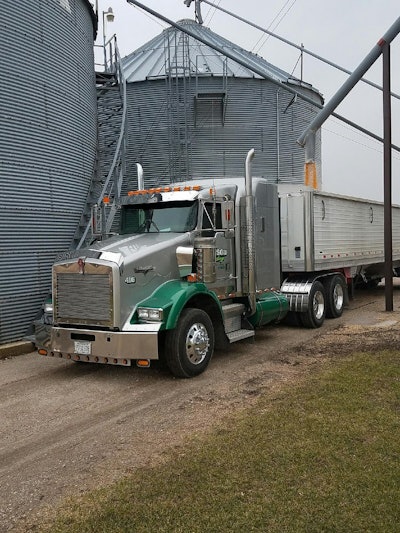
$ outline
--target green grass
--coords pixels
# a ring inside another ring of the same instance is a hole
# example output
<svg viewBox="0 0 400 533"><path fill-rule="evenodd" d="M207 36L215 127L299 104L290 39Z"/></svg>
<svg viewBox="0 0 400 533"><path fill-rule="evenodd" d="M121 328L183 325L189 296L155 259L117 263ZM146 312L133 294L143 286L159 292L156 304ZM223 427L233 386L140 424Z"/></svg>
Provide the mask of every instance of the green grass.
<svg viewBox="0 0 400 533"><path fill-rule="evenodd" d="M316 373L294 388L289 386L276 397L268 394L259 400L256 406L235 416L207 437L194 439L161 466L141 470L112 487L95 492L69 503L61 509L47 531L72 533L97 532L169 532L195 533L214 532L385 532L400 532L400 356L396 351L374 354L357 354L346 360L330 364L328 369Z"/></svg>

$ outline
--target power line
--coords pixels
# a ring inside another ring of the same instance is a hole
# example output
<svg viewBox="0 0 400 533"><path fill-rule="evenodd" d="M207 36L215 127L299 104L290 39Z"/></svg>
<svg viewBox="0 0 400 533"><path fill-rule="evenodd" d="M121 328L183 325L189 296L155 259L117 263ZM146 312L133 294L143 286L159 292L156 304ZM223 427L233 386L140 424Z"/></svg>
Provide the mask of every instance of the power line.
<svg viewBox="0 0 400 533"><path fill-rule="evenodd" d="M353 72L313 52L302 45L300 46L283 37L276 34L236 14L221 7L217 6L208 0L202 0L200 1L214 7L238 20L247 24L273 37L280 41L301 51L328 65L349 75ZM381 86L365 78L360 78L360 81L382 91L383 90ZM400 95L393 92L390 92L391 96L400 100ZM126 0L128 1L130 4L130 0Z"/></svg>
<svg viewBox="0 0 400 533"><path fill-rule="evenodd" d="M204 24L206 24L207 22L208 26L211 22L222 0L218 0L218 2L214 8L214 10L211 16L210 15L210 19L206 22L206 20L210 14L212 9L212 7L210 7L205 18Z"/></svg>
<svg viewBox="0 0 400 533"><path fill-rule="evenodd" d="M253 52L259 42L264 38L264 43L263 41L255 52L256 53L258 53L265 45L271 36L272 35L268 34L265 36L261 36L257 43L253 48L252 50ZM272 29L272 31L275 31L276 29L287 15L289 12L293 7L297 0L293 0L292 4L291 4L287 10L281 18ZM285 4L271 23L268 28L268 30L271 28L275 21L279 16L280 14L285 8L290 1L291 0L287 0Z"/></svg>
<svg viewBox="0 0 400 533"><path fill-rule="evenodd" d="M342 134L338 132L325 127L322 127L323 130L354 143L364 147L370 150L383 154L383 150L380 148L381 144L378 140L370 138L370 137L348 126L333 118L330 118L329 121L342 128L348 131L354 135L357 135L364 140L368 140L376 145L376 147L369 145L354 138ZM400 161L400 157L398 153L394 150L392 154L393 159Z"/></svg>
<svg viewBox="0 0 400 533"><path fill-rule="evenodd" d="M285 4L274 18L269 25L267 29L270 30L273 24L278 17L279 15L286 6L290 1L291 0L287 0ZM262 34L259 38L256 43L251 50L253 53L259 43L266 36Z"/></svg>
<svg viewBox="0 0 400 533"><path fill-rule="evenodd" d="M151 15L145 11L141 9L137 6L133 4L130 4L141 13L145 15L148 19L156 23L161 27L164 29L168 27L168 25L166 24L162 24L159 20L159 19L154 16Z"/></svg>

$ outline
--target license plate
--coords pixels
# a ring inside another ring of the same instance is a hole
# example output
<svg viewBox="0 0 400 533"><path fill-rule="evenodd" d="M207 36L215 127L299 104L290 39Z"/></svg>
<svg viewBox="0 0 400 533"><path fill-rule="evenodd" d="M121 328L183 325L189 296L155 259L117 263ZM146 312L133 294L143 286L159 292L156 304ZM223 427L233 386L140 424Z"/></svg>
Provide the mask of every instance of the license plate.
<svg viewBox="0 0 400 533"><path fill-rule="evenodd" d="M74 341L74 353L84 355L90 355L91 353L91 342L87 341Z"/></svg>

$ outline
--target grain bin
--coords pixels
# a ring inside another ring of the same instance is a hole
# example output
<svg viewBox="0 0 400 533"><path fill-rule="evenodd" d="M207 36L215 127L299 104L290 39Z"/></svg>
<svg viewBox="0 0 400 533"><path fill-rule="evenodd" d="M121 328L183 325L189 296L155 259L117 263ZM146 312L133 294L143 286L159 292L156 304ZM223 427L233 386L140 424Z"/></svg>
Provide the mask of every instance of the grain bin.
<svg viewBox="0 0 400 533"><path fill-rule="evenodd" d="M122 60L124 72L127 81L128 128L127 161L128 175L135 176L135 163L140 162L145 170L146 184L161 184L171 181L201 177L243 176L243 162L249 149L254 147L256 151L253 167L254 175L265 177L271 182L304 184L304 151L295 141L319 109L295 96L284 87L289 86L321 105L322 95L308 83L295 78L256 55L246 51L192 20L183 20L178 23L251 65L255 66L279 82L280 87L219 53L176 28L169 28ZM321 141L319 133L316 140L316 163L318 174L318 186L321 186Z"/></svg>
<svg viewBox="0 0 400 533"><path fill-rule="evenodd" d="M51 265L57 253L68 248L72 240L83 209L94 169L97 140L97 120L93 44L97 23L92 5L86 0L0 0L2 19L2 30L0 34L3 82L0 89L0 185L2 204L0 231L0 344L22 338L34 318L51 286Z"/></svg>

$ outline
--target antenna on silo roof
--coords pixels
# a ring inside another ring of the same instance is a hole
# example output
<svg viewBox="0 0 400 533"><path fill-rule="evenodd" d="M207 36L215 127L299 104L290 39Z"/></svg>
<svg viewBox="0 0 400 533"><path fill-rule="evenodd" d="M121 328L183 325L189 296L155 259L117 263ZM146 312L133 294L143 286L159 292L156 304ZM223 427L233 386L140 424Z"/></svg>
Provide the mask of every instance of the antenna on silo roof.
<svg viewBox="0 0 400 533"><path fill-rule="evenodd" d="M202 25L203 23L203 19L201 13L201 0L194 0L195 2L195 17L197 22ZM193 0L184 0L184 4L189 8Z"/></svg>

